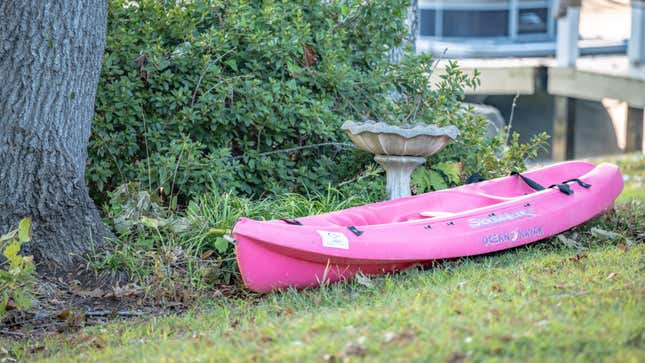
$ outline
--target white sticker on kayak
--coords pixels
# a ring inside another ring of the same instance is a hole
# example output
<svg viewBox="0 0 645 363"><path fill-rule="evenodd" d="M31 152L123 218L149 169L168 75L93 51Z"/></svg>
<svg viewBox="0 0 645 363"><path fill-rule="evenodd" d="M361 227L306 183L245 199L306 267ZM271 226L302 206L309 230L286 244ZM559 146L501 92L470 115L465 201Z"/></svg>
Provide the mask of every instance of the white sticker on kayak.
<svg viewBox="0 0 645 363"><path fill-rule="evenodd" d="M343 233L317 230L317 232L321 235L322 241L323 246L332 248L349 249L349 242L347 237Z"/></svg>

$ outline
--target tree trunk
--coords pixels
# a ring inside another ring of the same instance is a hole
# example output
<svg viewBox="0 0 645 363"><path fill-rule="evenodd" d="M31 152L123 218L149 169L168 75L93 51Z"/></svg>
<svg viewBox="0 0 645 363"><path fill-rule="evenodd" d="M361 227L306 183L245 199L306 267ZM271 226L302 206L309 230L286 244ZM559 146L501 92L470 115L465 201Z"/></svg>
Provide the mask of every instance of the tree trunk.
<svg viewBox="0 0 645 363"><path fill-rule="evenodd" d="M0 234L14 228L22 217L33 217L33 239L25 247L27 253L32 254L41 271L71 270L89 250L100 247L110 232L102 222L93 201L89 197L84 178L88 142L94 109L94 99L99 77L105 43L107 8L106 0L4 0L0 4Z"/></svg>

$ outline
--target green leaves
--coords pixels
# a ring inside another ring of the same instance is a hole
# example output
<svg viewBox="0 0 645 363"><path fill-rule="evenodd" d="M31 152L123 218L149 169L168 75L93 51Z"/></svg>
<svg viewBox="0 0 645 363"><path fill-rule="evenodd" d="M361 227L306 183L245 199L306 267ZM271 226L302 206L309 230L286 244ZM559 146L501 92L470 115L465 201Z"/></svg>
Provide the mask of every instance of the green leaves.
<svg viewBox="0 0 645 363"><path fill-rule="evenodd" d="M449 188L450 185L461 185L460 168L460 164L453 162L442 162L428 168L420 167L416 169L412 176L411 183L417 194Z"/></svg>
<svg viewBox="0 0 645 363"><path fill-rule="evenodd" d="M32 220L31 217L27 217L22 219L19 223L18 233L19 235L19 240L22 244L31 240L31 224Z"/></svg>
<svg viewBox="0 0 645 363"><path fill-rule="evenodd" d="M391 78L386 72L389 61L387 50L397 46L407 32L404 22L408 1L364 2L357 0L337 2L267 2L251 3L244 1L215 2L204 0L173 2L142 0L133 8L127 0L111 0L108 5L108 33L103 67L96 99L96 109L89 149L88 184L99 205L107 199L106 193L129 181L138 181L152 190L163 187L163 194L177 196L177 206L185 205L193 197L213 187L219 190L234 190L251 195L297 191L324 189L329 182L335 184L352 178L362 171L367 163L344 149L328 147L265 155L273 151L320 143L346 141L346 136L338 129L344 120L391 114Z"/></svg>
<svg viewBox="0 0 645 363"><path fill-rule="evenodd" d="M224 254L227 250L229 245L229 242L223 237L217 237L214 242L214 246L216 249L220 254Z"/></svg>
<svg viewBox="0 0 645 363"><path fill-rule="evenodd" d="M175 2L143 0L132 6L128 0L110 0L108 10L108 33L103 67L98 89L86 176L92 195L100 205L108 199L107 193L132 180L154 191L175 209L187 205L191 199L212 189L256 196L289 192L324 191L328 184L337 185L357 177L372 161L363 154L336 147L300 148L307 145L348 141L339 128L343 121L369 118L392 123L454 125L462 132L458 140L433 157L430 170L414 174L418 191L437 190L460 184L461 176L476 173L488 178L505 174L512 168L522 170L525 158L534 156L546 137L540 134L527 143L520 143L518 136L486 138L487 121L461 105L467 90L479 86L478 73L465 74L454 61L443 61L440 68L433 56L406 51L398 63L390 62L390 53L407 35L406 19L409 0L349 1L265 2L196 0ZM429 76L438 69L444 70L438 82L431 84Z"/></svg>
<svg viewBox="0 0 645 363"><path fill-rule="evenodd" d="M28 217L21 220L17 229L0 236L0 250L7 261L0 268L0 291L3 293L0 296L0 318L2 318L9 306L16 309L26 309L31 307L31 300L30 296L33 289L35 281L33 275L35 269L32 257L20 255L21 245L31 240L31 218Z"/></svg>
<svg viewBox="0 0 645 363"><path fill-rule="evenodd" d="M22 260L18 254L20 250L21 242L15 239L9 243L4 247L3 254L8 260L10 265L10 269L14 269L19 267Z"/></svg>
<svg viewBox="0 0 645 363"><path fill-rule="evenodd" d="M459 163L453 162L443 162L435 164L433 168L441 172L448 182L457 185L461 184L460 173L461 172Z"/></svg>

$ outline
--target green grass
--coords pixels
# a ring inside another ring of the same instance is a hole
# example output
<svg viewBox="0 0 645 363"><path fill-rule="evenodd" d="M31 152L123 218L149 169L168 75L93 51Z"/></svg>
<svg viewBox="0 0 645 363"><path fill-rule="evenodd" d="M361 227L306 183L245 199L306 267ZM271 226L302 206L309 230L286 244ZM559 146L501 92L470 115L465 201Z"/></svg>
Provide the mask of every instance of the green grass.
<svg viewBox="0 0 645 363"><path fill-rule="evenodd" d="M645 157L641 154L634 154L607 161L616 163L620 168L623 176L627 178L624 190L616 201L619 203L634 199L639 200L645 200Z"/></svg>
<svg viewBox="0 0 645 363"><path fill-rule="evenodd" d="M537 245L496 255L465 260L425 271L416 270L363 282L367 287L356 282L301 292L289 291L252 299L212 301L183 316L157 318L138 324L124 322L86 329L83 337L53 338L45 342L45 351L51 361L285 361L323 360L324 356L340 358L353 354L367 361L442 361L462 355L473 361L636 361L644 355L645 333L642 268L645 246L639 244L625 251L612 245L599 246L581 256L571 250ZM26 344L12 348L19 354L28 348Z"/></svg>
<svg viewBox="0 0 645 363"><path fill-rule="evenodd" d="M450 261L426 270L414 269L397 274L306 290L203 301L185 315L153 318L136 322L131 320L87 328L76 334L49 337L43 340L0 341L12 357L57 362L84 361L215 361L357 361L450 362L473 361L509 362L639 362L645 355L645 282L643 271L645 260L645 245L635 240L645 232L645 199L637 184L645 174L645 159L630 156L616 161L630 178L619 200L616 213L601 217L567 234L568 240L553 239L496 254ZM618 237L592 233L592 228L616 232Z"/></svg>

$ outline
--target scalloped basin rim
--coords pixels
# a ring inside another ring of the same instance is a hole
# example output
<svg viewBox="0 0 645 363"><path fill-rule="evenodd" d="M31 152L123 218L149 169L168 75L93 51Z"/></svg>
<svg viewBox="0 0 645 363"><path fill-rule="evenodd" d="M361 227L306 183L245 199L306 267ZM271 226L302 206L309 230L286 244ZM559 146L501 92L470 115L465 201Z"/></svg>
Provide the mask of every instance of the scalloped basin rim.
<svg viewBox="0 0 645 363"><path fill-rule="evenodd" d="M402 126L391 125L384 122L377 122L369 120L363 122L347 121L341 126L341 130L347 131L354 135L365 133L380 134L394 134L408 139L420 136L446 136L453 140L456 140L460 133L456 126L450 125L442 127L434 125L429 125L425 124L421 125L400 125Z"/></svg>

